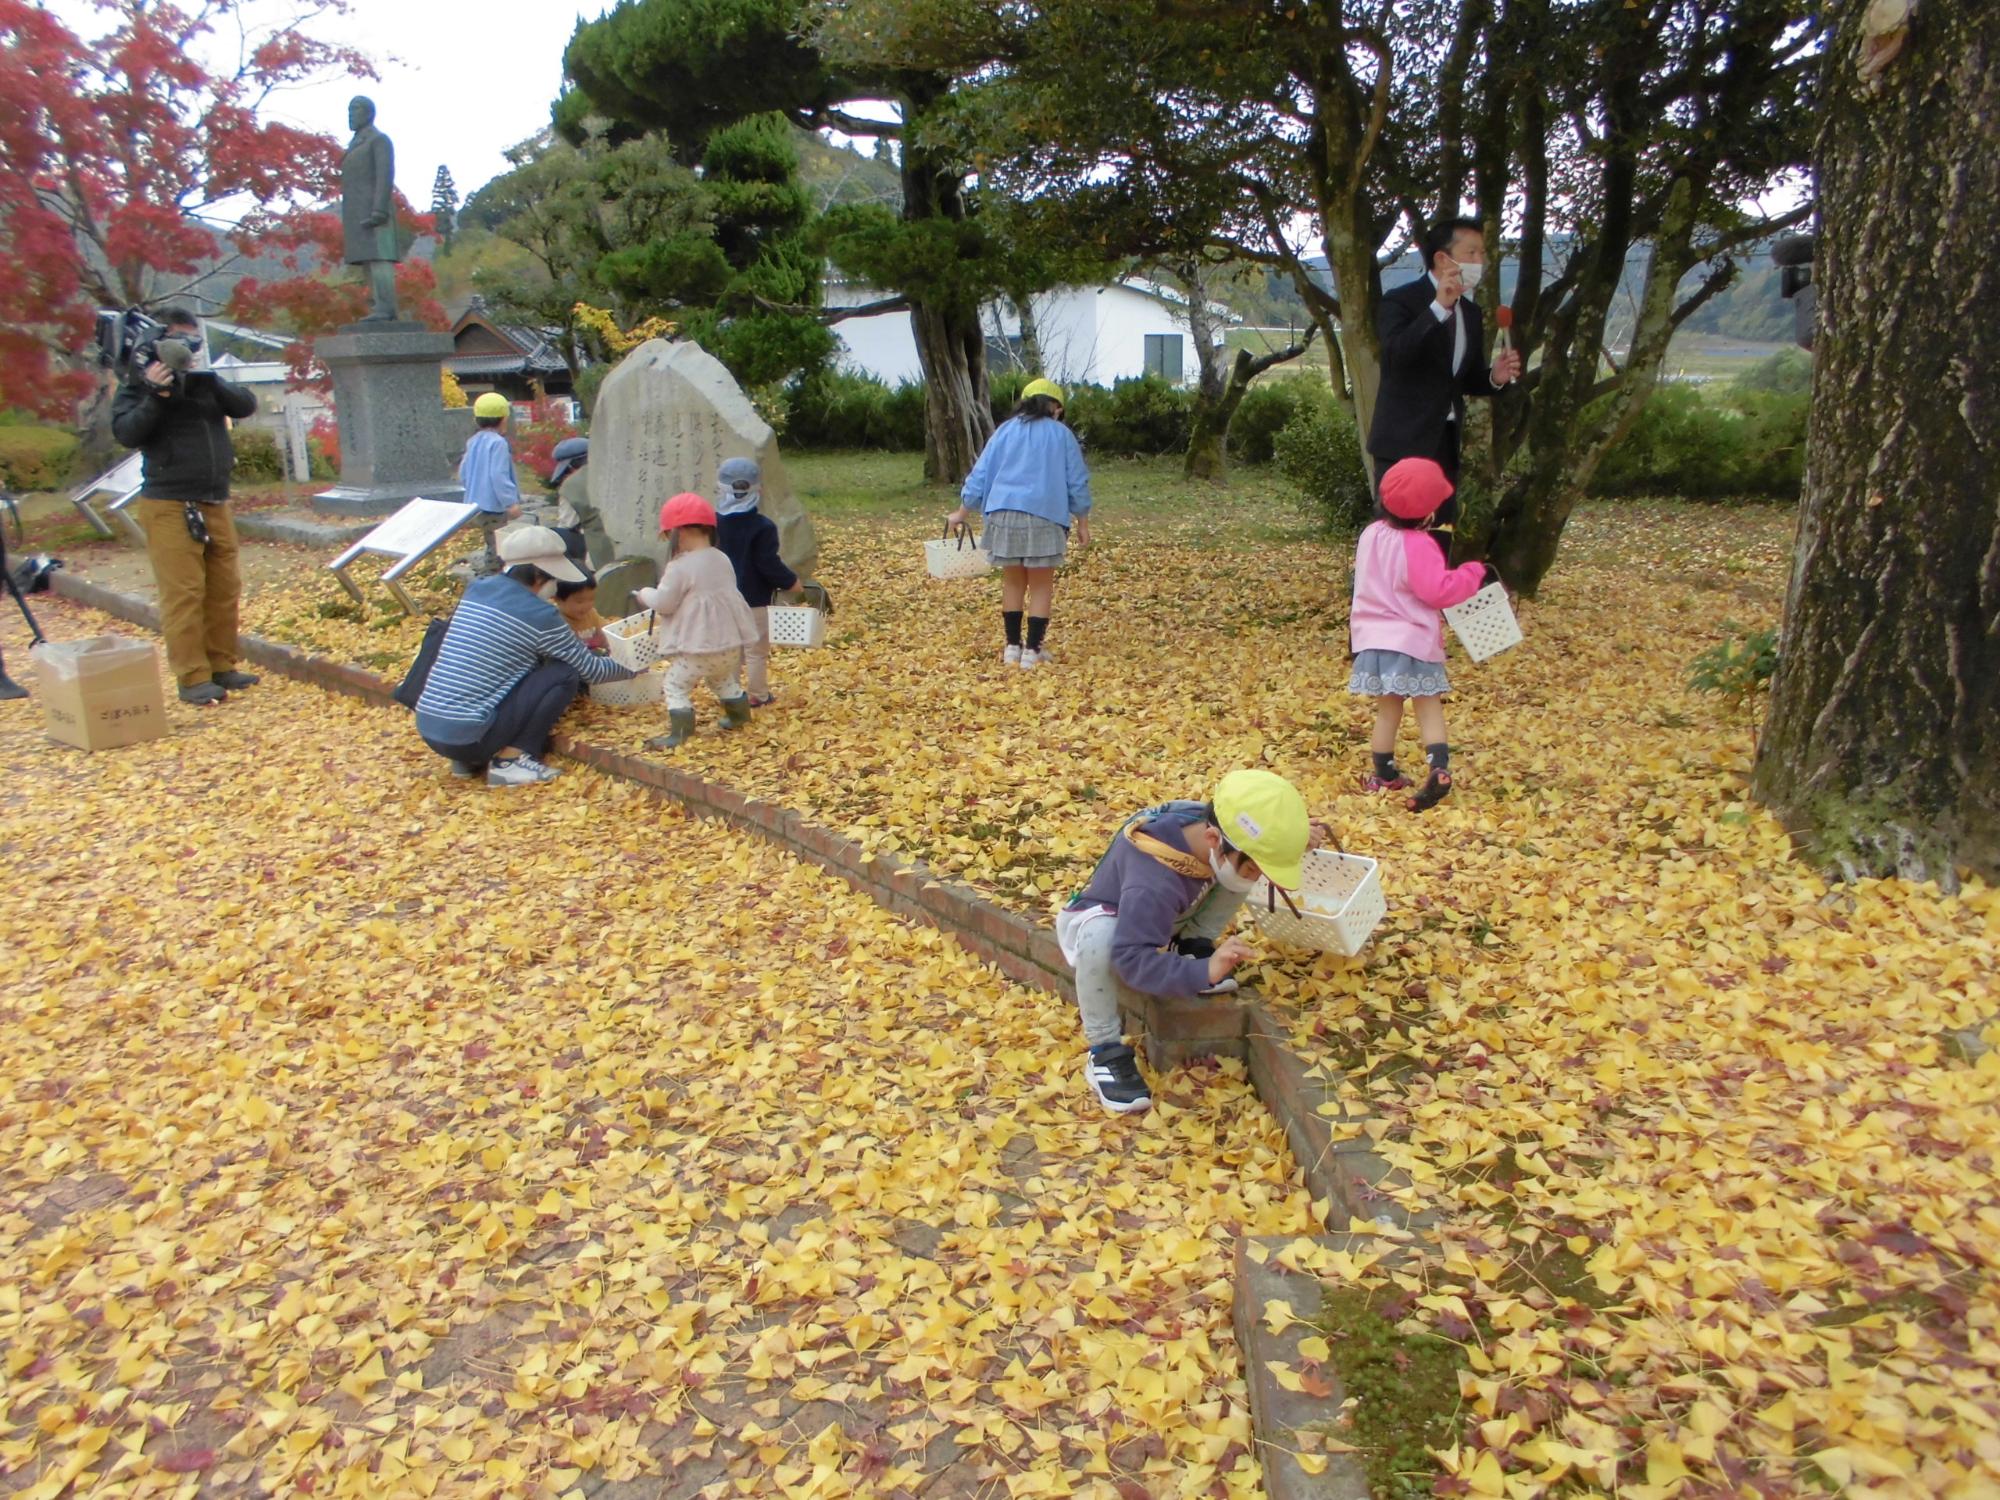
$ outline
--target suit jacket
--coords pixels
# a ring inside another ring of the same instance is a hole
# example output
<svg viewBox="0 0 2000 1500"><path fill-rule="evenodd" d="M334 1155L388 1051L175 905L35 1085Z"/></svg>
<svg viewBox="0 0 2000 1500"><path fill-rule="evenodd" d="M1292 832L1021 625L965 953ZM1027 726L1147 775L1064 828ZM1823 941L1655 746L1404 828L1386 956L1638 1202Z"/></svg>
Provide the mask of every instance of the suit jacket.
<svg viewBox="0 0 2000 1500"><path fill-rule="evenodd" d="M1378 312L1377 330L1382 349L1381 380L1367 445L1382 467L1406 457L1433 457L1453 470L1457 444L1447 444L1447 413L1453 413L1462 431L1466 395L1491 396L1496 392L1484 343L1481 311L1469 296L1459 300L1466 326L1466 352L1462 366L1454 373L1451 366L1455 337L1452 320L1439 321L1431 309L1436 289L1427 276L1384 293Z"/></svg>

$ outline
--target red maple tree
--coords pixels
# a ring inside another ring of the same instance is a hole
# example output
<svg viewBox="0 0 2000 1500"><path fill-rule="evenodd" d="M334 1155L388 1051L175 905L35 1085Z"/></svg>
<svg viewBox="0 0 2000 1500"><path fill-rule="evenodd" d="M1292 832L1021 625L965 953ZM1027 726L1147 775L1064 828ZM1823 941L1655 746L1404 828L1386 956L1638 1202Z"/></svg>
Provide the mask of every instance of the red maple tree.
<svg viewBox="0 0 2000 1500"><path fill-rule="evenodd" d="M363 318L369 307L367 284L345 271L342 222L335 212L301 212L238 239L261 256L275 256L288 274L283 279L267 282L246 276L236 284L229 306L231 316L243 322L285 328L294 336L284 351L292 385L326 390L331 382L313 354L316 337ZM396 266L398 315L441 331L450 324L436 296L436 277L429 261L406 259ZM431 231L432 217L415 213L399 192L395 196L396 219L404 242Z"/></svg>
<svg viewBox="0 0 2000 1500"><path fill-rule="evenodd" d="M310 35L314 22L346 11L344 0L211 0L187 8L162 0L100 0L109 28L88 39L27 0L0 2L0 254L0 405L60 414L98 380L84 354L94 308L157 307L175 300L251 245L334 198L341 147L335 139L263 118L259 112L275 91L336 73L374 77L364 55Z"/></svg>

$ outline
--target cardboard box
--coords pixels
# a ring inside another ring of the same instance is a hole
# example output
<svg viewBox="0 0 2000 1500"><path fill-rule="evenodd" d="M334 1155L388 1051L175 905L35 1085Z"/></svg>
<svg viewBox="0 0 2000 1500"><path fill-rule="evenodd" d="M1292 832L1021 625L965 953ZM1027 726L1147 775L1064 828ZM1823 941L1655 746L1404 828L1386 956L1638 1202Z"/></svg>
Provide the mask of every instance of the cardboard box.
<svg viewBox="0 0 2000 1500"><path fill-rule="evenodd" d="M159 654L154 643L124 637L102 636L70 641L48 642L31 651L38 678L38 694L44 707L49 737L90 751L161 738L167 731Z"/></svg>

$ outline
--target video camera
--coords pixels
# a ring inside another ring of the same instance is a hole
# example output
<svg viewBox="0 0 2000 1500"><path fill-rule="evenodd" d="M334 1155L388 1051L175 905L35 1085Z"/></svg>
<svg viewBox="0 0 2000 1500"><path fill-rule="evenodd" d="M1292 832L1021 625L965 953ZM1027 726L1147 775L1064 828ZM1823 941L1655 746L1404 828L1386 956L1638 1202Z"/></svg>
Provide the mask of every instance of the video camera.
<svg viewBox="0 0 2000 1500"><path fill-rule="evenodd" d="M1812 349L1816 315L1816 290L1812 282L1812 262L1815 250L1815 236L1803 233L1790 233L1780 237L1772 247L1773 262L1780 267L1780 296L1794 302L1796 343L1808 350Z"/></svg>
<svg viewBox="0 0 2000 1500"><path fill-rule="evenodd" d="M176 335L171 335L166 325L137 307L121 311L99 310L96 315L96 338L101 366L113 370L121 381L133 379L158 360L180 375L190 371L195 345Z"/></svg>

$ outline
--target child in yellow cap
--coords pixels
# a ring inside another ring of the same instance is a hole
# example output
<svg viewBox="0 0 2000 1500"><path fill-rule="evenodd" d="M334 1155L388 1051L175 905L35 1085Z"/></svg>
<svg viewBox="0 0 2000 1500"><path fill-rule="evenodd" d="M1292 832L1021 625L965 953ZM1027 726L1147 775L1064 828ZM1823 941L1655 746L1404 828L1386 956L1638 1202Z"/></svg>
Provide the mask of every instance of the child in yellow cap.
<svg viewBox="0 0 2000 1500"><path fill-rule="evenodd" d="M494 541L500 525L522 515L522 500L514 470L513 455L503 430L511 408L505 397L495 392L481 393L472 406L477 429L467 443L458 474L466 502L476 507L487 549L478 569L483 573L497 572L500 565Z"/></svg>
<svg viewBox="0 0 2000 1500"><path fill-rule="evenodd" d="M1032 669L1046 662L1045 639L1052 607L1055 571L1063 561L1073 523L1079 548L1090 545L1088 515L1092 504L1088 472L1078 440L1062 421L1066 398L1060 387L1042 378L1025 385L1018 408L993 434L963 484L961 505L947 518L947 525L963 525L973 510L985 512L984 546L1002 572L1004 663Z"/></svg>
<svg viewBox="0 0 2000 1500"><path fill-rule="evenodd" d="M1283 889L1296 889L1303 882L1303 857L1316 836L1302 796L1287 780L1267 770L1238 770L1222 778L1210 802L1172 801L1136 814L1121 827L1086 887L1056 917L1057 942L1071 966L1087 1045L1085 1078L1105 1110L1123 1115L1148 1109L1151 1093L1122 1034L1121 1013L1140 1008L1139 995L1184 997L1236 986L1231 974L1252 952L1240 939L1221 937L1260 876Z"/></svg>

